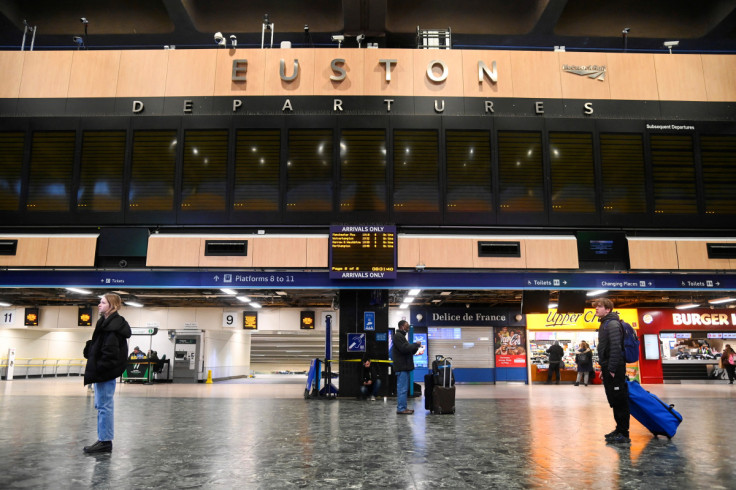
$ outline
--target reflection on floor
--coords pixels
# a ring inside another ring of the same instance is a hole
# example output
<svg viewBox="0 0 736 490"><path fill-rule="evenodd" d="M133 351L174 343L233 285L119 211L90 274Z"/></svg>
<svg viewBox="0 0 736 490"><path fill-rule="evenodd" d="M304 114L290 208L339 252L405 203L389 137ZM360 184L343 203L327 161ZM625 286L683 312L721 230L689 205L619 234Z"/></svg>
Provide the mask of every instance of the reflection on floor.
<svg viewBox="0 0 736 490"><path fill-rule="evenodd" d="M733 415L736 411L736 385L647 385L648 389L674 405L686 418L673 440L655 439L640 425L632 420L632 445L619 447L604 444L603 436L614 424L601 386L459 385L456 415L426 415L422 398L409 401L417 412L411 416L395 414L395 400L361 401L346 398L335 401L304 400L302 383L263 384L255 382L158 385L119 385L115 401L116 431L113 455L88 456L82 453L82 446L95 441L96 414L93 399L78 379L0 381L0 468L3 488L198 488L441 488L735 488L736 478Z"/></svg>

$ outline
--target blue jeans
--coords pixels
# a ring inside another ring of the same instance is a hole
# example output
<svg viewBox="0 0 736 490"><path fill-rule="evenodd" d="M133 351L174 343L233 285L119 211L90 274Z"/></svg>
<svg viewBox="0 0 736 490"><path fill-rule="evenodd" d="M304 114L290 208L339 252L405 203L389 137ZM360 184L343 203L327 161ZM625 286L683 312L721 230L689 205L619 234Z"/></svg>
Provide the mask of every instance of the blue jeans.
<svg viewBox="0 0 736 490"><path fill-rule="evenodd" d="M99 441L112 441L114 437L114 396L116 385L116 378L112 380L95 384L94 397L95 395L95 407L98 411L97 429Z"/></svg>
<svg viewBox="0 0 736 490"><path fill-rule="evenodd" d="M401 371L396 373L397 375L397 412L399 412L407 410L407 400L409 383L409 379L410 371Z"/></svg>
<svg viewBox="0 0 736 490"><path fill-rule="evenodd" d="M370 395L375 396L373 397L377 396L380 389L381 384L381 380L377 378L372 385L361 385L360 390L361 394L364 398Z"/></svg>

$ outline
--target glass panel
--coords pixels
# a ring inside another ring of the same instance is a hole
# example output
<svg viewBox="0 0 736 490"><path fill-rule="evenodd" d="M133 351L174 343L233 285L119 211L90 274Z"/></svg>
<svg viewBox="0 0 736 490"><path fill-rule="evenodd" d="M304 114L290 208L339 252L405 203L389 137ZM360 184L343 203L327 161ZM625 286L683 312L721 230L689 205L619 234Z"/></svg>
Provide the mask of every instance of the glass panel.
<svg viewBox="0 0 736 490"><path fill-rule="evenodd" d="M646 213L645 166L643 143L643 136L639 134L601 133L600 138L602 173L602 208L604 213Z"/></svg>
<svg viewBox="0 0 736 490"><path fill-rule="evenodd" d="M181 211L226 211L228 135L228 130L191 130L185 132L184 146Z"/></svg>
<svg viewBox="0 0 736 490"><path fill-rule="evenodd" d="M394 130L394 182L393 205L395 211L406 212L438 212L440 208L439 203L438 155L439 151L438 132L433 130Z"/></svg>
<svg viewBox="0 0 736 490"><path fill-rule="evenodd" d="M446 131L447 184L446 203L448 212L489 212L493 211L492 196L491 154L489 135L488 131Z"/></svg>
<svg viewBox="0 0 736 490"><path fill-rule="evenodd" d="M701 152L705 197L705 214L736 214L736 136L730 135L716 136L701 136Z"/></svg>
<svg viewBox="0 0 736 490"><path fill-rule="evenodd" d="M77 207L81 211L104 212L118 212L122 210L123 185L123 177L126 143L126 131L85 131L83 135L81 163L81 171Z"/></svg>
<svg viewBox="0 0 736 490"><path fill-rule="evenodd" d="M549 132L550 156L551 192L551 208L553 213L595 213L595 183L592 133L579 133Z"/></svg>
<svg viewBox="0 0 736 490"><path fill-rule="evenodd" d="M521 132L499 131L498 136L500 201L499 212L544 212L543 187L542 138L540 132Z"/></svg>
<svg viewBox="0 0 736 490"><path fill-rule="evenodd" d="M234 211L279 211L279 200L280 130L237 130L235 168Z"/></svg>
<svg viewBox="0 0 736 490"><path fill-rule="evenodd" d="M30 169L29 192L27 206L27 211L69 211L76 135L75 131L39 131L33 133Z"/></svg>
<svg viewBox="0 0 736 490"><path fill-rule="evenodd" d="M693 148L693 138L689 135L651 135L650 139L652 156L655 214L693 214L697 212L694 157Z"/></svg>
<svg viewBox="0 0 736 490"><path fill-rule="evenodd" d="M289 130L289 160L287 164L287 211L332 211L332 163L333 155L332 130L295 130Z"/></svg>
<svg viewBox="0 0 736 490"><path fill-rule="evenodd" d="M129 195L129 208L133 211L173 211L174 195L175 164L177 143L177 131L136 131L134 137L132 163L132 172Z"/></svg>
<svg viewBox="0 0 736 490"><path fill-rule="evenodd" d="M25 132L0 132L0 164L0 211L19 211L22 176L22 168L25 138Z"/></svg>
<svg viewBox="0 0 736 490"><path fill-rule="evenodd" d="M386 199L387 195L386 184L386 136L384 130L344 130L341 135L340 152L341 167L340 186L340 211L344 212L361 211L374 211L381 212L387 209Z"/></svg>

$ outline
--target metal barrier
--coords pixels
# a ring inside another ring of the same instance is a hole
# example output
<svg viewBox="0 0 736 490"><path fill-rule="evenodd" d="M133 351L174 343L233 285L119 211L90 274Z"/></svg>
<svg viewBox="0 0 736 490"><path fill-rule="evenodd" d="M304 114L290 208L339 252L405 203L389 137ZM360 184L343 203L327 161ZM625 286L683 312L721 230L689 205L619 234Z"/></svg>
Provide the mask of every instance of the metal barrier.
<svg viewBox="0 0 736 490"><path fill-rule="evenodd" d="M13 377L28 379L34 377L83 376L87 360L83 358L20 358L16 357L15 361ZM7 379L8 358L0 358L0 371L2 379Z"/></svg>

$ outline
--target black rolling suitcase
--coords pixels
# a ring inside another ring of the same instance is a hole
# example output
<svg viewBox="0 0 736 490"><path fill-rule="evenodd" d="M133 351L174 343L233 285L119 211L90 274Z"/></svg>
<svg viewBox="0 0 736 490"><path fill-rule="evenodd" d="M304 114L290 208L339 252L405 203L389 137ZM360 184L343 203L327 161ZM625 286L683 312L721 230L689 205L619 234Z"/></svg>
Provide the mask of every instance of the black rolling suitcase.
<svg viewBox="0 0 736 490"><path fill-rule="evenodd" d="M455 414L455 399L456 391L454 375L452 371L451 358L445 358L441 356L436 356L436 360L432 362L433 370L433 385L431 400L431 411L436 414ZM428 388L425 387L425 393Z"/></svg>
<svg viewBox="0 0 736 490"><path fill-rule="evenodd" d="M432 411L432 407L433 397L432 397L434 385L434 374L428 374L424 376L424 384L425 410Z"/></svg>
<svg viewBox="0 0 736 490"><path fill-rule="evenodd" d="M434 377L434 384L438 386L449 387L455 384L454 374L452 368L451 358L446 358L438 354L432 364L432 370Z"/></svg>

